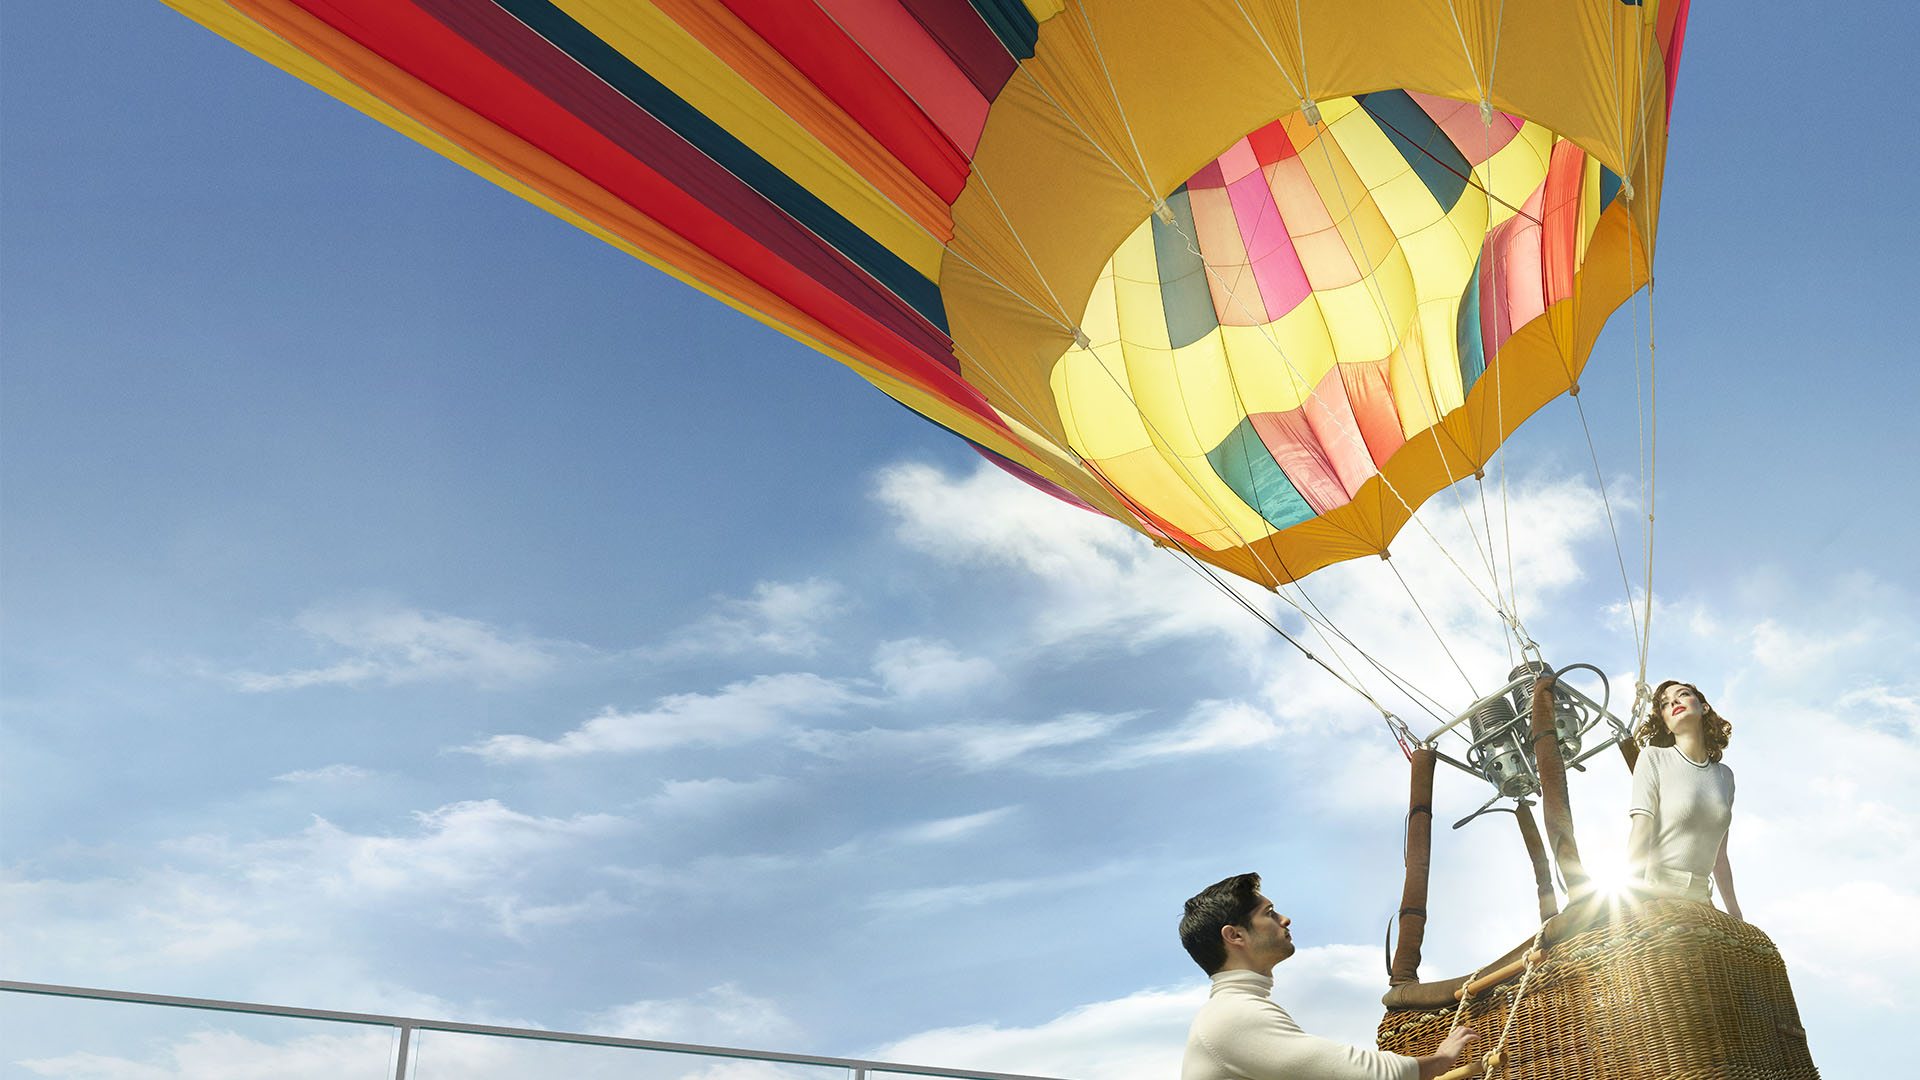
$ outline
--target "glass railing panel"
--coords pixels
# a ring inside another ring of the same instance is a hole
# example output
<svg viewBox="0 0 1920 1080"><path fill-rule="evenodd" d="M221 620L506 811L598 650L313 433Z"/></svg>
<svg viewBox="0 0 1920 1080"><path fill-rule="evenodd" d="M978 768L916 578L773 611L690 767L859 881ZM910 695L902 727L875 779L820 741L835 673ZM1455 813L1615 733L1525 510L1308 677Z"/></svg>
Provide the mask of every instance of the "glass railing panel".
<svg viewBox="0 0 1920 1080"><path fill-rule="evenodd" d="M964 1071L952 1073L924 1072L903 1072L875 1069L865 1071L864 1080L954 1080L975 1075Z"/></svg>
<svg viewBox="0 0 1920 1080"><path fill-rule="evenodd" d="M202 1080L207 1077L240 1080L392 1080L399 1033L389 1027L18 993L0 994L0 1079L101 1078L136 1080Z"/></svg>
<svg viewBox="0 0 1920 1080"><path fill-rule="evenodd" d="M524 1080L531 1077L565 1077L569 1080L851 1080L846 1067L794 1064L630 1047L605 1046L458 1032L416 1030L409 1080Z"/></svg>

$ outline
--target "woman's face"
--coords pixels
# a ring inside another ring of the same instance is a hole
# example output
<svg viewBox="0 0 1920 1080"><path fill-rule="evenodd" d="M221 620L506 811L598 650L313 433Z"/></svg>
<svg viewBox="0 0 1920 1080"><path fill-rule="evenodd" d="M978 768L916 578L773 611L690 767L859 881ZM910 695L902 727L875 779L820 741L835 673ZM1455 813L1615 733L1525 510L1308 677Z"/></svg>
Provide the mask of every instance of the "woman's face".
<svg viewBox="0 0 1920 1080"><path fill-rule="evenodd" d="M1697 728L1704 720L1706 706L1698 691L1684 684L1676 684L1668 687L1656 704L1656 708L1669 731L1677 733L1689 727Z"/></svg>

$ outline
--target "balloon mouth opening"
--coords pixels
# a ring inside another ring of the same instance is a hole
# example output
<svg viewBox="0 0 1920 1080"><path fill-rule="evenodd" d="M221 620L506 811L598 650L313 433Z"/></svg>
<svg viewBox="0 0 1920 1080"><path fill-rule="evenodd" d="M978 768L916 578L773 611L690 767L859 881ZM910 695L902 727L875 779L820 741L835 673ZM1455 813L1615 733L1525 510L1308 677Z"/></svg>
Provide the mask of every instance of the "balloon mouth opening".
<svg viewBox="0 0 1920 1080"><path fill-rule="evenodd" d="M1244 134L1151 207L1102 267L1072 337L1049 372L1051 390L1072 450L1179 543L1212 550L1241 547L1347 507L1399 449L1461 407L1507 340L1570 291L1600 214L1619 192L1618 179L1572 143L1515 115L1410 91L1390 90L1317 102L1318 124L1299 109Z"/></svg>

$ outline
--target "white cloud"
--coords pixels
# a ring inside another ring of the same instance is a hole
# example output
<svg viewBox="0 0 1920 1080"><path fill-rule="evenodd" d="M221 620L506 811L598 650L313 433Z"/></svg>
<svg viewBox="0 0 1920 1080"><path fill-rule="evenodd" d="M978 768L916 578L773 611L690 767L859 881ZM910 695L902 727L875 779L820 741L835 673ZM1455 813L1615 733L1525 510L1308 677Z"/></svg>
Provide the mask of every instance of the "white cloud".
<svg viewBox="0 0 1920 1080"><path fill-rule="evenodd" d="M1920 696L1910 691L1899 690L1883 685L1874 685L1847 692L1836 703L1838 709L1850 720L1881 728L1895 734L1905 733L1909 737L1920 735Z"/></svg>
<svg viewBox="0 0 1920 1080"><path fill-rule="evenodd" d="M680 816L704 816L769 798L793 790L793 783L783 778L767 776L748 781L717 778L666 781L658 793L647 800L649 806L662 814Z"/></svg>
<svg viewBox="0 0 1920 1080"><path fill-rule="evenodd" d="M391 1028L337 1025L347 1029L274 1040L210 1027L153 1046L137 1056L87 1051L32 1057L14 1062L28 1074L70 1080L330 1080L393 1075L397 1041ZM426 1030L414 1033L409 1076L457 1077L461 1080L522 1080L530 1076L564 1076L578 1080L628 1080L638 1074L665 1080L803 1080L818 1073L817 1068L644 1050ZM668 1023L681 1022L713 1038L725 1033L729 1024L751 1037L767 1030L790 1038L799 1030L779 1014L754 1011L770 1004L723 985L688 1000L656 1003L644 1002L605 1013L587 1026L602 1029L631 1009L646 1027L646 1006L663 1006L655 1015ZM658 1037L619 1031L625 1036L685 1041L678 1032Z"/></svg>
<svg viewBox="0 0 1920 1080"><path fill-rule="evenodd" d="M1110 637L1135 646L1185 635L1220 634L1251 643L1260 638L1251 621L1223 598L1214 597L1178 561L1157 551L1145 538L1108 519L1069 506L1016 481L988 463L959 480L926 465L902 464L879 471L875 497L895 514L899 539L943 561L964 565L1013 568L1034 577L1041 597L1027 636L1039 648L1095 637Z"/></svg>
<svg viewBox="0 0 1920 1080"><path fill-rule="evenodd" d="M1262 690L1265 708L1282 728L1322 731L1371 729L1380 719L1351 690L1277 641L1272 630L1144 538L1111 521L1055 501L985 466L957 479L925 465L898 465L880 472L874 496L895 515L900 540L945 562L1008 568L1034 579L1025 641L1038 650L1108 641L1135 649L1180 638L1214 642L1223 666L1246 673ZM1229 575L1222 579L1349 682L1356 682L1401 716L1426 716L1358 652L1362 649L1407 682L1440 698L1443 716L1471 700L1461 667L1481 685L1498 682L1509 666L1508 644L1491 605L1497 594L1486 564L1495 563L1505 592L1510 560L1520 597L1505 604L1537 622L1551 600L1583 580L1582 565L1609 543L1597 490L1578 480L1515 479L1504 503L1463 517L1451 494L1433 498L1394 542L1392 564L1368 557L1335 564L1282 591L1291 604ZM1300 612L1327 617L1338 632L1317 633Z"/></svg>
<svg viewBox="0 0 1920 1080"><path fill-rule="evenodd" d="M682 630L661 646L641 650L641 654L655 659L736 654L753 650L781 655L813 655L826 641L821 627L844 610L841 586L831 581L815 578L799 582L757 582L750 598L717 597L716 610Z"/></svg>
<svg viewBox="0 0 1920 1080"><path fill-rule="evenodd" d="M480 621L410 608L311 608L294 619L294 626L329 651L347 654L330 665L273 673L238 671L225 676L230 685L247 692L268 692L327 685L399 684L429 681L463 681L490 687L537 678L550 672L566 652L579 651L579 646L508 636Z"/></svg>
<svg viewBox="0 0 1920 1080"><path fill-rule="evenodd" d="M340 1077L390 1074L392 1067L392 1035L388 1029L367 1028L348 1032L305 1035L278 1042L267 1043L226 1030L198 1030L155 1051L145 1061L85 1051L14 1062L34 1075L72 1080L336 1080Z"/></svg>
<svg viewBox="0 0 1920 1080"><path fill-rule="evenodd" d="M1856 649L1870 639L1867 628L1857 628L1841 634L1808 633L1768 616L1749 629L1753 659L1777 673L1800 673L1825 662L1838 653Z"/></svg>
<svg viewBox="0 0 1920 1080"><path fill-rule="evenodd" d="M460 749L496 761L553 760L599 754L648 752L683 746L725 747L788 733L790 717L837 712L862 700L844 684L807 673L762 676L727 686L715 694L676 694L660 699L652 709L639 712L606 711L552 741L516 734L496 735Z"/></svg>
<svg viewBox="0 0 1920 1080"><path fill-rule="evenodd" d="M416 830L405 835L364 835L348 832L319 817L301 832L287 838L238 844L219 836L189 838L170 847L242 871L248 880L263 885L292 886L352 897L427 889L458 890L505 882L529 872L531 861L540 855L625 830L624 820L608 814L587 814L564 819L526 815L490 799L456 803L415 814Z"/></svg>
<svg viewBox="0 0 1920 1080"><path fill-rule="evenodd" d="M598 813L559 818L521 814L493 800L460 802L415 815L411 827L388 833L357 834L318 817L298 832L259 840L207 834L162 843L157 849L166 864L81 880L9 878L0 889L0 950L22 969L60 973L54 980L120 986L149 972L219 972L246 971L242 984L289 977L332 961L365 920L390 926L423 925L515 938L563 923L611 918L625 910L605 894L570 890L565 873L598 845L623 834L631 827L620 818ZM345 976L363 990L347 1007L370 1009L363 975Z"/></svg>
<svg viewBox="0 0 1920 1080"><path fill-rule="evenodd" d="M1132 714L1075 713L1028 725L977 724L948 726L930 729L930 737L948 742L950 753L969 769L986 769L1008 763L1039 750L1070 746L1103 736L1131 718Z"/></svg>
<svg viewBox="0 0 1920 1080"><path fill-rule="evenodd" d="M1135 768L1170 758L1241 750L1275 742L1288 730L1266 710L1243 702L1204 700L1196 703L1182 720L1166 729L1124 740L1108 740L1115 731L1141 718L1141 713L1110 714L1074 713L1035 723L976 722L901 729L875 728L853 731L812 730L797 736L796 744L814 753L845 759L863 755L893 755L921 761L950 762L972 772L1013 766L1037 773L1061 775ZM1072 747L1071 754L1048 753ZM1105 747L1088 746L1106 739Z"/></svg>
<svg viewBox="0 0 1920 1080"><path fill-rule="evenodd" d="M955 694L986 684L998 675L996 666L987 658L963 656L945 642L910 638L884 642L876 649L873 666L875 672L890 693L908 699Z"/></svg>
<svg viewBox="0 0 1920 1080"><path fill-rule="evenodd" d="M1121 998L1078 1007L1042 1024L1029 1027L1006 1027L995 1024L973 1024L925 1031L881 1046L872 1052L877 1059L945 1067L1075 1078L1079 1080L1164 1080L1178 1075L1187 1028L1207 995L1204 983L1173 989L1147 989Z"/></svg>
<svg viewBox="0 0 1920 1080"><path fill-rule="evenodd" d="M1920 939L1909 930L1920 923L1920 897L1911 888L1903 890L1882 881L1860 880L1809 883L1803 890L1758 902L1749 916L1769 931L1789 960L1789 973L1805 986L1811 977L1836 984L1844 994L1883 1008L1913 1014L1908 975L1920 961Z"/></svg>
<svg viewBox="0 0 1920 1080"><path fill-rule="evenodd" d="M272 778L277 781L295 784L332 784L356 781L368 778L372 774L362 767L337 763L316 769L296 770L278 775Z"/></svg>
<svg viewBox="0 0 1920 1080"><path fill-rule="evenodd" d="M589 1031L619 1037L751 1047L790 1047L803 1040L804 1030L780 1010L778 1002L746 993L732 983L724 983L684 997L633 1001L593 1014L587 1022Z"/></svg>
<svg viewBox="0 0 1920 1080"><path fill-rule="evenodd" d="M973 907L1040 892L1075 890L1112 879L1124 872L1125 867L1115 864L1072 873L1029 878L1011 878L944 886L898 890L876 894L868 904L875 910L892 914L929 914L960 907Z"/></svg>
<svg viewBox="0 0 1920 1080"><path fill-rule="evenodd" d="M830 758L851 759L867 755L904 757L915 760L951 763L969 771L982 771L1011 763L1042 751L1084 743L1102 737L1138 714L1105 715L1089 713L1076 713L1030 724L988 723L946 724L915 728L871 728L855 731L812 730L796 735L796 746Z"/></svg>
<svg viewBox="0 0 1920 1080"><path fill-rule="evenodd" d="M1173 728L1119 747L1101 763L1102 767L1125 767L1163 758L1241 749L1271 742L1282 736L1283 730L1266 711L1235 701L1202 701L1195 704L1187 717Z"/></svg>
<svg viewBox="0 0 1920 1080"><path fill-rule="evenodd" d="M975 813L919 823L894 830L890 835L899 842L910 844L943 843L962 839L999 823L1015 813L1018 807L1006 806Z"/></svg>

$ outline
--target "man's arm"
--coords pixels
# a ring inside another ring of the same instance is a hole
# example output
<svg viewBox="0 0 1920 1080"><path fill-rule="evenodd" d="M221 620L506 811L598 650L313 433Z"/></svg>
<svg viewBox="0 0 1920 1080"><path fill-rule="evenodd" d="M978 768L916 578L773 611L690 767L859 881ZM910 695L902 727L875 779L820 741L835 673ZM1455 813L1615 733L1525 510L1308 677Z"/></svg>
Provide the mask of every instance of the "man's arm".
<svg viewBox="0 0 1920 1080"><path fill-rule="evenodd" d="M1434 1080L1453 1067L1464 1052L1466 1047L1478 1037L1476 1032L1466 1027L1455 1027L1432 1055L1418 1058L1420 1080Z"/></svg>

